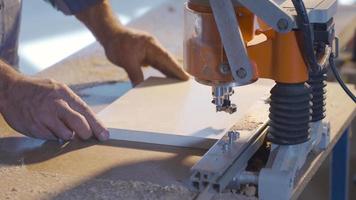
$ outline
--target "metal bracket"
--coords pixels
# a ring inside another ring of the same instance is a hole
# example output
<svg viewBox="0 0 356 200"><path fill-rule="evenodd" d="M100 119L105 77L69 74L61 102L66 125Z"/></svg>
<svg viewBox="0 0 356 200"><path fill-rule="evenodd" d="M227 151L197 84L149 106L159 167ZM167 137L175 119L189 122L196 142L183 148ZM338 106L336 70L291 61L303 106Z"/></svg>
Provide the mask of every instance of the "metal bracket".
<svg viewBox="0 0 356 200"><path fill-rule="evenodd" d="M266 130L268 118L268 108L265 101L260 101L254 105L246 115L251 120L256 123L256 127L251 130L245 130L235 129L244 121L238 122L232 127L230 131L225 134L220 140L216 142L202 158L201 160L192 167L192 174L190 180L193 189L199 191L199 196L201 199L205 199L225 190L226 188L237 175L244 171L250 158L253 156L263 143L267 131Z"/></svg>
<svg viewBox="0 0 356 200"><path fill-rule="evenodd" d="M263 124L255 134L244 133L240 133L242 138L231 143L229 141L228 133L212 147L196 165L192 167L192 175L190 179L194 190L203 191L209 186L216 193L222 192L237 174L245 170L248 161L263 143L266 133L266 124Z"/></svg>
<svg viewBox="0 0 356 200"><path fill-rule="evenodd" d="M231 70L232 75L237 85L245 85L253 82L254 74L255 73L253 69L247 53L246 47L240 28L235 12L233 4L231 0L209 0L213 13L220 35L227 57Z"/></svg>
<svg viewBox="0 0 356 200"><path fill-rule="evenodd" d="M271 27L278 32L284 33L289 32L290 32L295 25L295 22L293 16L289 14L281 7L273 1L269 0L234 0L236 1L248 9L255 14Z"/></svg>
<svg viewBox="0 0 356 200"><path fill-rule="evenodd" d="M298 172L305 164L310 152L319 152L326 149L330 141L330 123L320 121L311 123L311 139L304 143L296 145L272 145L272 149L266 168L264 168L260 171L258 184L259 190L259 198L267 200L280 200L291 199L294 189Z"/></svg>

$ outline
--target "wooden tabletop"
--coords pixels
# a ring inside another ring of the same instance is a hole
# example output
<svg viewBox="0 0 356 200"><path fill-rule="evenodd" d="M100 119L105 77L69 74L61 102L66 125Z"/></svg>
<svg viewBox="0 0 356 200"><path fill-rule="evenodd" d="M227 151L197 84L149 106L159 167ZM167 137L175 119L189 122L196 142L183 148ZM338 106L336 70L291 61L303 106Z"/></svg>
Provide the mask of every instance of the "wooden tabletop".
<svg viewBox="0 0 356 200"><path fill-rule="evenodd" d="M93 140L88 142L75 141L64 144L43 141L24 137L9 128L2 118L0 120L0 199L86 199L90 198L105 199L190 199L195 195L187 189L187 181L190 174L189 170L201 157L205 152L201 150L112 140L102 143ZM123 71L107 62L102 50L97 44L93 44L76 54L37 75L41 77L51 77L68 84L80 94L83 88L90 86L127 80L127 76ZM356 113L356 107L336 83L330 83L327 88L327 116L331 123L331 143L326 151L318 155L306 169L295 195L300 193L328 155L346 127L350 124ZM131 27L139 27L152 33L158 37L164 45L181 59L182 46L181 42L183 13L182 4L183 0L168 3L147 14L144 18L138 20L131 24ZM94 101L88 102L97 112L115 99L105 101ZM217 197L217 199L246 199L239 195L228 194ZM148 70L144 72L146 77L158 73Z"/></svg>

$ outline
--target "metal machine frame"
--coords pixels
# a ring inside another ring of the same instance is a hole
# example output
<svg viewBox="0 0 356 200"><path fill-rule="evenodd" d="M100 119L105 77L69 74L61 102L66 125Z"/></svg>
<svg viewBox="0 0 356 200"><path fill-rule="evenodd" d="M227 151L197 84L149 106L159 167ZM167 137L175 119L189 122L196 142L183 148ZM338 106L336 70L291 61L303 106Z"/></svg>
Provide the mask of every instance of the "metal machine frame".
<svg viewBox="0 0 356 200"><path fill-rule="evenodd" d="M232 129L209 150L204 156L192 169L191 183L194 189L201 192L197 199L209 199L215 194L223 191L228 188L238 189L247 184L253 184L258 186L258 196L262 199L282 200L291 198L297 181L298 173L306 162L310 153L324 151L330 142L330 124L325 120L324 107L325 70L334 42L334 32L332 18L336 12L337 0L321 0L317 1L309 0L304 1L307 17L310 23L314 25L316 38L308 38L312 42L319 42L323 47L323 51L317 55L317 62L311 63L303 56L298 33L294 30L310 31L302 22L298 13L291 1L287 0L258 0L254 1L246 0L189 0L199 5L210 6L211 10L199 7L194 8L187 6L187 11L201 13L204 18L209 11L213 15L223 48L223 54L228 63L219 65L221 76L207 75L211 71L203 70L210 63L204 63L202 71L196 70L194 65L188 64L188 71L201 83L212 86L213 101L218 111L225 111L231 113L236 111L235 105L230 102L229 98L233 93L232 87L253 83L258 78L272 78L278 83L271 92L271 108L270 121L267 120L253 132L242 133ZM256 172L247 170L247 164L259 148L263 145L267 135L271 145L269 157L265 167ZM274 65L257 66L252 60L265 65L264 59L276 58L271 54L265 57L261 57L257 54L266 51L274 51L276 47L278 52L293 49L288 53L293 56L276 61L286 65L277 69ZM255 15L261 20L260 29L257 34L250 30ZM290 107L301 106L300 110L309 109L309 99L310 93L314 96L310 100L313 104L309 120L309 111L302 113ZM305 134L299 137L297 131L300 125L306 128ZM275 67L274 74L268 74L265 69ZM290 49L279 46L282 42L289 43ZM315 73L313 65L318 65L319 71ZM292 115L307 116L302 119ZM201 35L211 41L209 35ZM303 85L306 81L311 87ZM296 121L289 122L285 119L291 119ZM185 55L191 56L188 51ZM269 135L272 130L275 134ZM224 75L230 75L227 79ZM286 123L292 126L286 127ZM203 42L204 38L200 38ZM295 60L287 60L291 58Z"/></svg>

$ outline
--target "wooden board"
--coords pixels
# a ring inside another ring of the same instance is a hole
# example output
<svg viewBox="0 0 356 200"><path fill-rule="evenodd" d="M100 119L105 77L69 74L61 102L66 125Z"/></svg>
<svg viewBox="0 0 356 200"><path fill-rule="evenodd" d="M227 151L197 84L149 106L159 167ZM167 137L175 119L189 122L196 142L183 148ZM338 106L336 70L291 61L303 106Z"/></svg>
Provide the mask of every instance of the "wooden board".
<svg viewBox="0 0 356 200"><path fill-rule="evenodd" d="M238 111L232 115L222 112L216 112L215 107L211 102L212 98L211 93L211 87L200 84L193 80L185 82L179 82L173 79L157 78L150 78L134 89L133 89L99 113L99 117L110 130L111 137L115 139L158 144L186 147L205 148L209 148L214 142L222 137L226 131L239 121L244 120L246 112L256 103L268 98L270 89L273 85L273 81L261 81L249 86L239 87L235 89L235 93L232 97L232 102L236 103L238 107Z"/></svg>

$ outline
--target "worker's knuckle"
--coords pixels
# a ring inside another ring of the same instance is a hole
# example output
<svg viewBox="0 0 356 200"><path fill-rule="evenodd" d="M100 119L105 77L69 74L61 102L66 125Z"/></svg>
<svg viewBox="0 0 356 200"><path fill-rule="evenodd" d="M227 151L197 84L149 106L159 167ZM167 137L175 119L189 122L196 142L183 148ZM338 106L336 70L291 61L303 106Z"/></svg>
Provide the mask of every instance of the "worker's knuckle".
<svg viewBox="0 0 356 200"><path fill-rule="evenodd" d="M57 88L51 92L54 94L52 95L56 98L54 99L59 99L56 102L63 104L63 102L61 102L65 100L62 99L69 99L67 98L71 96L70 95L66 89L62 88ZM59 100L63 100L61 101Z"/></svg>
<svg viewBox="0 0 356 200"><path fill-rule="evenodd" d="M57 83L58 87L65 89L67 89L67 85L63 83Z"/></svg>
<svg viewBox="0 0 356 200"><path fill-rule="evenodd" d="M54 79L50 78L46 78L45 80L44 78L44 82L51 85L55 85L57 83Z"/></svg>
<svg viewBox="0 0 356 200"><path fill-rule="evenodd" d="M84 134L80 135L80 138L84 140L87 140L91 138L92 136L91 132L90 134Z"/></svg>
<svg viewBox="0 0 356 200"><path fill-rule="evenodd" d="M156 41L155 37L154 37L150 35L146 35L144 36L146 41L149 43L155 43Z"/></svg>
<svg viewBox="0 0 356 200"><path fill-rule="evenodd" d="M71 101L77 105L81 107L79 108L83 108L87 107L87 105L78 95L74 94L72 95L71 96Z"/></svg>
<svg viewBox="0 0 356 200"><path fill-rule="evenodd" d="M65 101L61 99L56 99L55 101L54 99L54 104L53 108L56 115L61 115L65 114L65 108L67 105Z"/></svg>
<svg viewBox="0 0 356 200"><path fill-rule="evenodd" d="M67 102L62 99L56 99L55 101L54 99L54 103L58 106L57 107L62 109L63 108L68 106Z"/></svg>
<svg viewBox="0 0 356 200"><path fill-rule="evenodd" d="M75 119L78 124L84 125L84 123L86 119L83 115L79 114L77 114L76 116L75 114Z"/></svg>
<svg viewBox="0 0 356 200"><path fill-rule="evenodd" d="M82 105L82 109L81 114L84 116L88 116L86 117L92 118L92 111L91 110L87 105L84 104Z"/></svg>
<svg viewBox="0 0 356 200"><path fill-rule="evenodd" d="M67 116L68 116L68 121L70 121L72 126L76 127L77 128L82 127L83 123L83 121L81 117L75 112L70 111Z"/></svg>
<svg viewBox="0 0 356 200"><path fill-rule="evenodd" d="M61 137L61 138L65 140L69 140L73 139L73 132L68 130L69 131L63 131Z"/></svg>
<svg viewBox="0 0 356 200"><path fill-rule="evenodd" d="M57 83L57 87L56 88L58 92L63 93L68 93L68 89L69 90L68 86L62 83Z"/></svg>

